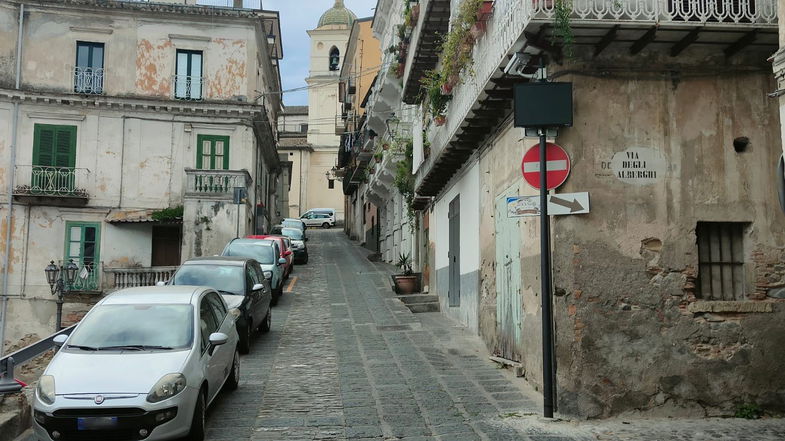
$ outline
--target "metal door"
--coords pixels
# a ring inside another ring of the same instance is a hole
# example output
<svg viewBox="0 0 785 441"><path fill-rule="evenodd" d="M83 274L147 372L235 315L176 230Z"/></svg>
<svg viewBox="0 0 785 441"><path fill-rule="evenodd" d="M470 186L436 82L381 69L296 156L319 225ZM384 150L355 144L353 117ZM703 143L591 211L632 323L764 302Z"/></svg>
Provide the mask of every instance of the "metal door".
<svg viewBox="0 0 785 441"><path fill-rule="evenodd" d="M496 322L498 338L494 352L507 359L521 361L521 339L523 315L521 292L520 234L519 227L519 218L507 218L507 196L517 196L518 183L509 188L495 200L496 287L497 294L496 303Z"/></svg>
<svg viewBox="0 0 785 441"><path fill-rule="evenodd" d="M460 306L460 200L458 194L450 203L448 212L449 230L449 243L448 256L449 262L448 266L449 278L449 284L448 299L450 307Z"/></svg>

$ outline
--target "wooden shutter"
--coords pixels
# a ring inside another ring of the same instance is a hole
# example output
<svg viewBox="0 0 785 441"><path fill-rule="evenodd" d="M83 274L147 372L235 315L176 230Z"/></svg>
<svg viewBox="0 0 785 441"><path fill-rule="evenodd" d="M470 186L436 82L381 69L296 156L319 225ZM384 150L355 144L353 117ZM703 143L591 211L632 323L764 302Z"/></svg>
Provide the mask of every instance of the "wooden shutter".
<svg viewBox="0 0 785 441"><path fill-rule="evenodd" d="M34 130L33 165L45 167L66 167L71 168L75 167L76 143L76 126L63 126L36 124Z"/></svg>
<svg viewBox="0 0 785 441"><path fill-rule="evenodd" d="M72 126L65 126L56 128L56 136L53 166L60 167L67 167L71 168L75 167L75 142L76 128Z"/></svg>
<svg viewBox="0 0 785 441"><path fill-rule="evenodd" d="M34 142L33 165L42 166L52 166L54 163L55 152L54 154L55 136L55 130L53 126L36 124L34 131Z"/></svg>

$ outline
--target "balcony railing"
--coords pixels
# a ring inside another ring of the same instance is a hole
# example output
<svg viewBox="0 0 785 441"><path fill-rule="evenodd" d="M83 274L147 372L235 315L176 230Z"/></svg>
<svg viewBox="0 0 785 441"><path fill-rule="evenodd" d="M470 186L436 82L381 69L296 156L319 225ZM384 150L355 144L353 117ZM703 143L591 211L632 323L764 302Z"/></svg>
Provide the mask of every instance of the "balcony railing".
<svg viewBox="0 0 785 441"><path fill-rule="evenodd" d="M607 20L657 22L725 23L777 24L777 0L610 0L571 0L571 18L578 20ZM556 0L533 0L533 19L553 19L556 13Z"/></svg>
<svg viewBox="0 0 785 441"><path fill-rule="evenodd" d="M89 292L96 292L100 291L101 283L100 285L101 262L85 262L79 265L79 270L73 283L70 284L70 290L80 292L88 291Z"/></svg>
<svg viewBox="0 0 785 441"><path fill-rule="evenodd" d="M174 87L174 99L198 101L203 99L204 77L198 76L175 75L173 79Z"/></svg>
<svg viewBox="0 0 785 441"><path fill-rule="evenodd" d="M88 178L90 170L83 168L58 167L26 165L17 165L16 170L16 179L20 184L14 188L14 195L21 196L38 196L74 198L85 198L89 197L84 185Z"/></svg>
<svg viewBox="0 0 785 441"><path fill-rule="evenodd" d="M252 184L252 180L247 170L208 170L186 169L186 194L195 195L202 195L223 196L232 199L235 187L242 187L246 189L250 189Z"/></svg>
<svg viewBox="0 0 785 441"><path fill-rule="evenodd" d="M80 67L74 67L73 71L74 83L74 92L84 94L103 94L104 74L104 68Z"/></svg>
<svg viewBox="0 0 785 441"><path fill-rule="evenodd" d="M160 266L158 267L117 268L109 268L105 267L103 272L106 274L104 289L110 290L144 286L153 286L160 282L166 282L171 278L178 267L176 266Z"/></svg>

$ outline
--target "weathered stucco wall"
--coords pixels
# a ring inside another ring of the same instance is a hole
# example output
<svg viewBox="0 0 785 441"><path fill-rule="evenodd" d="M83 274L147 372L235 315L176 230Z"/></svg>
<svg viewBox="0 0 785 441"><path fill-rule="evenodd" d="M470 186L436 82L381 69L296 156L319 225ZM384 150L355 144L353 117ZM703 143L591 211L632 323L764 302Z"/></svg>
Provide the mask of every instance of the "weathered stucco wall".
<svg viewBox="0 0 785 441"><path fill-rule="evenodd" d="M252 232L252 225L251 212L246 205L234 205L231 200L189 199L185 199L183 225L183 248L182 252L183 260L194 257L220 255L228 242L234 237L244 237ZM237 234L239 214L239 236Z"/></svg>
<svg viewBox="0 0 785 441"><path fill-rule="evenodd" d="M335 150L325 150L315 151L305 155L303 159L308 161L307 167L301 169L303 173L306 173L306 199L301 210L303 213L309 209L314 208L334 208L336 212L336 220L344 220L344 197L342 189L342 184L339 180L334 180L334 188L330 189L328 184L328 180L325 174L331 170L337 163L337 149Z"/></svg>

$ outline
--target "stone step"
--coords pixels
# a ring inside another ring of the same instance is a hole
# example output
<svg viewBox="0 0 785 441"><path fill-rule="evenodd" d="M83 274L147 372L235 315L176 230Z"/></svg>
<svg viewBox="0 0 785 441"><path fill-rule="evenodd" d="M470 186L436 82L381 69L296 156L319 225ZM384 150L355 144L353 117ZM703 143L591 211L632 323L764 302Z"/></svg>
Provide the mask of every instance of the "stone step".
<svg viewBox="0 0 785 441"><path fill-rule="evenodd" d="M410 309L412 313L438 312L440 312L440 307L438 302L417 303L405 304Z"/></svg>
<svg viewBox="0 0 785 441"><path fill-rule="evenodd" d="M408 294L404 295L399 295L396 297L405 304L424 303L439 302L438 295L434 294Z"/></svg>

